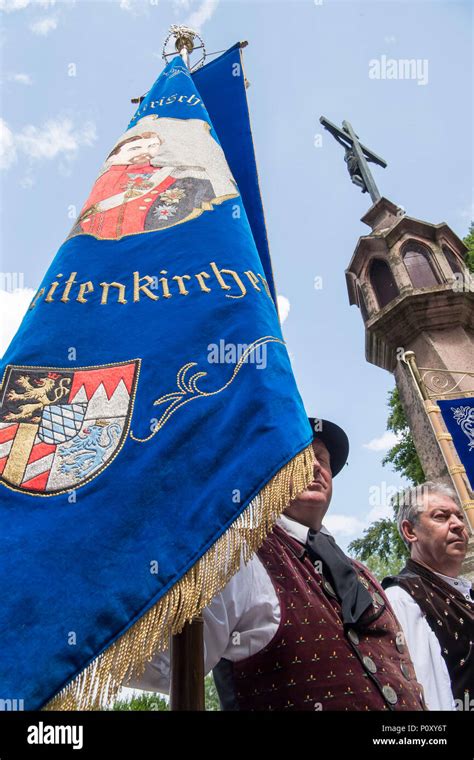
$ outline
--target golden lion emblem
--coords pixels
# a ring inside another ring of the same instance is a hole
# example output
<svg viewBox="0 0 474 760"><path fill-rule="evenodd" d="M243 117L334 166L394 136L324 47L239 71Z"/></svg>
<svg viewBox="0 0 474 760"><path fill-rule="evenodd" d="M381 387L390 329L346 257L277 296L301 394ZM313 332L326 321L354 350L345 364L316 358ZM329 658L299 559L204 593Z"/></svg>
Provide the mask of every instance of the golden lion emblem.
<svg viewBox="0 0 474 760"><path fill-rule="evenodd" d="M5 422L26 421L39 424L44 407L55 403L69 392L71 380L53 372L49 372L46 377L35 378L32 383L28 375L21 375L16 380L16 385L23 389L22 393L11 389L7 394L7 400L13 402L20 402L18 406L18 412L8 412L3 418Z"/></svg>

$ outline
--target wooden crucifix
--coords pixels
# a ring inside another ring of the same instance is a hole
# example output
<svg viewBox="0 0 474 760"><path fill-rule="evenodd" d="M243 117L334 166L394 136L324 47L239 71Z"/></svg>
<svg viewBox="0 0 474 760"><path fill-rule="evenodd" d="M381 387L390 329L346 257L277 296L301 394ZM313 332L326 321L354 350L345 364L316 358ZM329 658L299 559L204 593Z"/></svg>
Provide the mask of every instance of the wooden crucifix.
<svg viewBox="0 0 474 760"><path fill-rule="evenodd" d="M345 148L345 155L344 160L346 161L349 174L353 183L360 187L362 192L369 192L374 204L381 196L368 165L368 162L373 162L384 168L388 165L384 160L360 143L359 139L349 122L343 120L341 129L321 115L320 122L335 138Z"/></svg>

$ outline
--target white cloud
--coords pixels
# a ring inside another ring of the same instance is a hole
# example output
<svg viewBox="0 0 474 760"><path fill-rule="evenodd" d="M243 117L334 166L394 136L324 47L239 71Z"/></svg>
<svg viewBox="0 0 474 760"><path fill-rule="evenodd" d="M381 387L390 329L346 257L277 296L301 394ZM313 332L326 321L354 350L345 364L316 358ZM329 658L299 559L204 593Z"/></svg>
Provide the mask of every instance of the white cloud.
<svg viewBox="0 0 474 760"><path fill-rule="evenodd" d="M49 34L49 32L57 28L58 22L56 18L50 17L46 17L30 24L30 30L34 33L41 36L45 36Z"/></svg>
<svg viewBox="0 0 474 760"><path fill-rule="evenodd" d="M0 170L7 170L16 160L16 152L14 136L7 124L4 120L0 118Z"/></svg>
<svg viewBox="0 0 474 760"><path fill-rule="evenodd" d="M173 0L173 5L175 12L180 12L184 10L188 10L190 6L190 1L192 0Z"/></svg>
<svg viewBox="0 0 474 760"><path fill-rule="evenodd" d="M364 525L364 529L372 523L380 519L393 519L393 508L388 500L385 502L373 507L367 515L365 519L366 525Z"/></svg>
<svg viewBox="0 0 474 760"><path fill-rule="evenodd" d="M21 10L25 8L30 4L30 0L0 0L0 9L6 12L10 12L18 10Z"/></svg>
<svg viewBox="0 0 474 760"><path fill-rule="evenodd" d="M149 11L149 2L144 2L144 0L119 0L119 8L129 13L134 16L147 15ZM158 0L154 0L154 6L158 5Z"/></svg>
<svg viewBox="0 0 474 760"><path fill-rule="evenodd" d="M30 75L22 73L11 73L7 75L8 82L11 81L26 85L32 85L32 80Z"/></svg>
<svg viewBox="0 0 474 760"><path fill-rule="evenodd" d="M362 532L366 526L365 523L358 518L354 516L339 514L327 514L324 519L324 524L331 533L335 535L335 536L348 537L356 536Z"/></svg>
<svg viewBox="0 0 474 760"><path fill-rule="evenodd" d="M15 138L16 144L20 150L30 157L37 160L54 158L60 155L67 157L74 157L81 145L92 145L96 138L95 125L89 121L80 130L75 130L72 122L68 117L61 120L48 120L41 129L31 125L26 126Z"/></svg>
<svg viewBox="0 0 474 760"><path fill-rule="evenodd" d="M282 295L277 296L279 316L280 315L281 324L283 324L287 318L290 311L290 303L289 299Z"/></svg>
<svg viewBox="0 0 474 760"><path fill-rule="evenodd" d="M68 170L72 161L76 159L80 146L90 146L97 140L95 123L86 121L82 127L76 127L70 118L64 117L49 120L40 128L33 125L27 125L18 133L14 134L5 121L0 119L0 169L8 169L17 159L20 153L28 157L31 164L42 160L61 159L59 169L63 172ZM21 186L27 188L31 187L34 181L33 176L27 174L20 182Z"/></svg>
<svg viewBox="0 0 474 760"><path fill-rule="evenodd" d="M57 0L0 0L0 10L7 12L22 10L31 5L35 6L39 6L45 9L54 6Z"/></svg>
<svg viewBox="0 0 474 760"><path fill-rule="evenodd" d="M219 0L203 0L198 8L192 12L185 23L185 25L190 27L199 31L206 22L211 19L219 4Z"/></svg>
<svg viewBox="0 0 474 760"><path fill-rule="evenodd" d="M391 431L386 431L382 436L373 439L367 443L362 446L372 451L386 451L396 444L399 440L399 436Z"/></svg>
<svg viewBox="0 0 474 760"><path fill-rule="evenodd" d="M0 358L2 357L19 327L22 320L35 293L34 289L24 288L18 288L11 292L0 289Z"/></svg>
<svg viewBox="0 0 474 760"><path fill-rule="evenodd" d="M368 506L370 506L369 511L357 516L342 514L332 514L329 510L324 519L324 524L335 537L339 541L343 544L348 543L355 538L362 536L363 532L371 525L378 520L385 519L393 520L393 508L391 504L392 497L400 490L400 485L383 481L380 484L372 486L369 490L369 495Z"/></svg>

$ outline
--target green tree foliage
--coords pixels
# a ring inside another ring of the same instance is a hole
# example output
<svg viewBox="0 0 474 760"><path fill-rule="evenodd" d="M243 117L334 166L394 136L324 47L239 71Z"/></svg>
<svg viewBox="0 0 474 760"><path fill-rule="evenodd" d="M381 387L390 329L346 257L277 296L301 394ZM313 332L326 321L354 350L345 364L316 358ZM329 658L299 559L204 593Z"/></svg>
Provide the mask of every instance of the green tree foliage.
<svg viewBox="0 0 474 760"><path fill-rule="evenodd" d="M398 472L406 478L411 484L416 485L424 482L425 478L421 463L418 457L405 413L401 403L399 393L397 387L389 393L388 405L390 411L387 423L387 429L397 435L399 439L397 443L388 451L382 462L383 465L391 464L396 472Z"/></svg>
<svg viewBox="0 0 474 760"><path fill-rule="evenodd" d="M470 271L474 274L474 222L471 222L470 228L469 232L463 240L463 241L468 248L468 251L466 255L466 263Z"/></svg>
<svg viewBox="0 0 474 760"><path fill-rule="evenodd" d="M111 709L114 711L169 711L169 705L166 699L165 700L161 694L145 692L144 693L133 697L129 700L117 700Z"/></svg>
<svg viewBox="0 0 474 760"><path fill-rule="evenodd" d="M382 518L372 523L364 532L363 537L352 541L349 547L349 551L362 561L375 570L375 566L385 566L398 569L403 563L408 554L405 546L399 535L395 519Z"/></svg>
<svg viewBox="0 0 474 760"><path fill-rule="evenodd" d="M348 548L350 553L366 564L379 580L388 575L397 573L405 563L408 552L399 534L396 522L396 504L393 504L394 514L392 519L387 518L379 519L368 527L361 538L352 541ZM388 404L390 410L387 425L388 430L397 434L399 440L388 452L383 461L384 466L390 464L413 485L424 482L425 478L423 470L415 448L404 410L399 397L398 389L396 388L389 393Z"/></svg>
<svg viewBox="0 0 474 760"><path fill-rule="evenodd" d="M221 711L220 703L216 687L212 675L208 675L205 680L205 699L206 711Z"/></svg>
<svg viewBox="0 0 474 760"><path fill-rule="evenodd" d="M395 553L388 555L387 559L382 559L379 555L375 554L367 557L362 560L365 565L380 582L388 575L396 575L404 567L408 553L406 552L404 557L402 558L397 557Z"/></svg>
<svg viewBox="0 0 474 760"><path fill-rule="evenodd" d="M142 694L133 697L129 700L119 700L115 702L111 710L116 711L169 711L169 704L168 700L164 698L162 694L157 693L143 692ZM205 693L205 707L206 711L220 711L220 704L217 692L212 675L210 673L205 679L204 685Z"/></svg>

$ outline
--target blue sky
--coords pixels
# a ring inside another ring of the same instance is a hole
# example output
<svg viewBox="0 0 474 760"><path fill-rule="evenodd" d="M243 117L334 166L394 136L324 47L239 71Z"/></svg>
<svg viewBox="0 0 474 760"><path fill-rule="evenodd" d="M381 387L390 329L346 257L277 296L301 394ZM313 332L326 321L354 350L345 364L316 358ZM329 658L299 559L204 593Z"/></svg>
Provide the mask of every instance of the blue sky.
<svg viewBox="0 0 474 760"><path fill-rule="evenodd" d="M277 289L290 309L283 325L299 387L309 413L335 420L347 430L351 443L350 463L337 478L327 524L344 548L373 518L388 513L385 505L387 490L402 483L397 475L382 465L387 414L386 397L394 382L390 374L365 362L363 322L356 307L349 307L344 273L360 235L369 231L359 220L371 203L349 180L341 147L319 127L320 114L337 123L348 119L365 144L388 161L388 169L373 168L382 194L406 208L408 214L434 223L447 222L461 238L466 234L472 214L472 4L468 2L385 2L196 0L70 0L0 0L1 102L0 143L1 197L0 236L0 272L4 272L0 293L0 356L11 338L47 266L68 233L111 146L126 127L135 109L129 99L147 91L162 69L161 48L171 23L187 23L199 27L209 52L225 50L238 40L249 40L244 56L255 148ZM371 59L418 59L425 75L416 79L374 79L369 76ZM322 278L322 288L314 288L315 277Z"/></svg>

